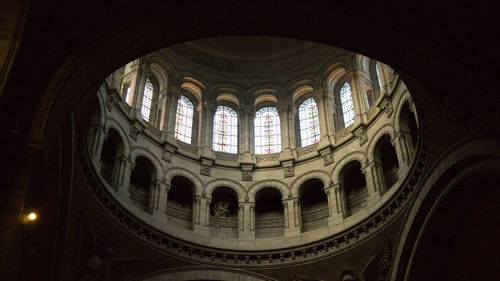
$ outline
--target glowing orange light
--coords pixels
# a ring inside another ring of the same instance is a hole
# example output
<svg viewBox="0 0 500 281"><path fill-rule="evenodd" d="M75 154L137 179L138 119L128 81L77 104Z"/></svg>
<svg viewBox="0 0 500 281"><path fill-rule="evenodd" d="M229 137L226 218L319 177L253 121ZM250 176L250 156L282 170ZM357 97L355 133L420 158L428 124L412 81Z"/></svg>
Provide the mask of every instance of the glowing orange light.
<svg viewBox="0 0 500 281"><path fill-rule="evenodd" d="M34 212L30 212L32 213L29 213L27 217L29 221L35 221L37 218L37 214Z"/></svg>

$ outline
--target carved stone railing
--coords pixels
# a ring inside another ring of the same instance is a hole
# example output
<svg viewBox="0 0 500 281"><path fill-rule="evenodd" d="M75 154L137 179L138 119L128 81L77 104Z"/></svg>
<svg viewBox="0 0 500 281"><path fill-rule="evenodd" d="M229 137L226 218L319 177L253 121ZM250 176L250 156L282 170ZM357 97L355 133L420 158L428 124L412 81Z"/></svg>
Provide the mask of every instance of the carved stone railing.
<svg viewBox="0 0 500 281"><path fill-rule="evenodd" d="M144 122L146 123L146 128L145 130L151 134L159 139L161 139L161 131L157 128L148 122Z"/></svg>
<svg viewBox="0 0 500 281"><path fill-rule="evenodd" d="M279 159L280 153L272 153L270 154L256 154L255 157L256 161L259 162L267 162L278 161Z"/></svg>
<svg viewBox="0 0 500 281"><path fill-rule="evenodd" d="M178 140L176 141L179 146L179 149L189 152L193 153L194 154L198 154L198 147Z"/></svg>
<svg viewBox="0 0 500 281"><path fill-rule="evenodd" d="M237 154L229 153L219 152L215 152L216 158L218 160L226 161L231 162L237 162L238 160L239 155Z"/></svg>
<svg viewBox="0 0 500 281"><path fill-rule="evenodd" d="M317 141L317 143L311 144L311 145L299 148L296 149L297 157L300 157L309 153L316 151L317 148L319 144Z"/></svg>
<svg viewBox="0 0 500 281"><path fill-rule="evenodd" d="M336 133L334 135L335 142L338 142L343 139L349 136L350 135L352 135L350 131L350 127L347 127Z"/></svg>

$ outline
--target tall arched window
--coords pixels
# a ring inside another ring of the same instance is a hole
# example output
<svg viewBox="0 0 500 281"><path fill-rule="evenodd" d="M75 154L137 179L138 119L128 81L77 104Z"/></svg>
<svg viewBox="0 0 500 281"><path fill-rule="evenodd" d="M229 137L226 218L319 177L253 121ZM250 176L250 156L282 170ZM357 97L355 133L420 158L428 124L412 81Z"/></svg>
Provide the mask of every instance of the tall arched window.
<svg viewBox="0 0 500 281"><path fill-rule="evenodd" d="M178 101L177 107L175 129L175 138L179 140L190 144L191 142L192 131L193 123L193 105L189 99L184 96L181 96Z"/></svg>
<svg viewBox="0 0 500 281"><path fill-rule="evenodd" d="M349 83L347 81L342 87L340 91L340 97L343 115L344 123L345 127L347 127L353 123L354 123L354 112L352 100L352 96Z"/></svg>
<svg viewBox="0 0 500 281"><path fill-rule="evenodd" d="M318 109L316 104L313 98L309 98L302 103L299 107L299 119L301 142L301 146L307 146L320 141L320 131L319 122Z"/></svg>
<svg viewBox="0 0 500 281"><path fill-rule="evenodd" d="M254 122L255 144L255 154L263 154L276 153L281 151L280 121L278 113L276 107L265 107L260 109L256 112L256 116Z"/></svg>
<svg viewBox="0 0 500 281"><path fill-rule="evenodd" d="M147 121L149 121L153 96L153 86L150 80L148 78L145 85L143 97L141 111L142 118Z"/></svg>
<svg viewBox="0 0 500 281"><path fill-rule="evenodd" d="M382 86L380 74L379 69L378 63L375 63L375 67L377 78L378 83L379 87L380 91L382 87Z"/></svg>
<svg viewBox="0 0 500 281"><path fill-rule="evenodd" d="M231 108L227 106L218 106L216 110L214 119L213 144L213 149L216 151L231 153L237 153L238 137L238 120L237 113Z"/></svg>

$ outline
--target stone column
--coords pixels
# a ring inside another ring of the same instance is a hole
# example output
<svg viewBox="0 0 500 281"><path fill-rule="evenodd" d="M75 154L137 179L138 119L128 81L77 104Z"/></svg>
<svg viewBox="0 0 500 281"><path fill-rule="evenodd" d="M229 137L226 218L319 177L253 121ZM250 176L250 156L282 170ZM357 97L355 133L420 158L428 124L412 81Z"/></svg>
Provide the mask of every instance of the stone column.
<svg viewBox="0 0 500 281"><path fill-rule="evenodd" d="M179 89L175 89L170 96L169 103L167 107L168 109L168 118L167 122L165 122L166 127L165 125L164 131L165 129L173 140L175 137L175 124L177 109L177 104L180 97Z"/></svg>
<svg viewBox="0 0 500 281"><path fill-rule="evenodd" d="M284 233L285 237L300 235L301 231L300 205L298 197L293 197L291 198L283 199L284 208L285 226Z"/></svg>
<svg viewBox="0 0 500 281"><path fill-rule="evenodd" d="M215 102L211 101L205 101L205 103L204 107L205 111L203 123L204 124L202 129L203 133L203 141L202 145L203 145L205 151L211 151L211 139L213 136L213 119L216 108L216 106Z"/></svg>
<svg viewBox="0 0 500 281"><path fill-rule="evenodd" d="M371 201L378 200L383 192L385 185L382 168L380 163L376 161L372 161L364 167L363 166L362 171L365 176L367 187L367 191L368 195L367 202L368 206L370 206Z"/></svg>
<svg viewBox="0 0 500 281"><path fill-rule="evenodd" d="M320 139L322 139L328 135L327 129L326 112L326 107L325 102L323 97L323 93L324 92L320 91L315 95L314 100L316 101L318 108L318 114L320 126Z"/></svg>
<svg viewBox="0 0 500 281"><path fill-rule="evenodd" d="M380 63L381 62L376 62L378 66L381 84L381 95L388 95L388 91L389 91L388 87L389 83L389 79L388 79L384 64Z"/></svg>
<svg viewBox="0 0 500 281"><path fill-rule="evenodd" d="M167 184L165 182L158 180L157 180L151 185L150 196L150 200L149 204L151 212L154 217L158 217L164 215L166 211L166 188Z"/></svg>
<svg viewBox="0 0 500 281"><path fill-rule="evenodd" d="M288 121L287 119L288 132L290 148L296 148L297 146L295 139L296 132L295 131L295 117L297 113L297 110L294 105L292 105L289 107L288 114Z"/></svg>
<svg viewBox="0 0 500 281"><path fill-rule="evenodd" d="M253 142L253 132L254 134L253 125L253 121L255 114L254 112L246 108L242 108L239 113L240 117L240 122L241 126L240 130L240 148L239 152L244 153L254 153Z"/></svg>
<svg viewBox="0 0 500 281"><path fill-rule="evenodd" d="M412 150L413 150L413 146L411 136L408 132L401 131L397 133L392 142L392 145L395 147L399 166L404 169L408 168L412 159L413 155Z"/></svg>
<svg viewBox="0 0 500 281"><path fill-rule="evenodd" d="M89 145L89 149L91 157L97 162L95 163L99 163L100 157L102 152L102 148L105 140L107 137L105 131L105 130L102 126L98 125L91 127L91 140Z"/></svg>
<svg viewBox="0 0 500 281"><path fill-rule="evenodd" d="M117 179L118 177L118 182L117 191L118 197L127 202L130 200L130 195L129 191L130 181L131 174L135 166L135 163L133 163L126 157L122 157L122 159L120 159L120 166L122 167L120 170L120 174L118 174Z"/></svg>
<svg viewBox="0 0 500 281"><path fill-rule="evenodd" d="M341 223L342 223L343 217L343 213L341 208L341 204L342 204L337 198L336 194L336 190L340 188L338 183L336 184L332 184L325 188L324 189L327 196L329 209L328 226L331 227L335 226Z"/></svg>
<svg viewBox="0 0 500 281"><path fill-rule="evenodd" d="M326 124L326 129L327 127L326 133L329 137L335 134L334 122L333 118L334 112L332 111L334 102L333 94L328 93L330 92L326 92L323 96L324 104L325 104Z"/></svg>
<svg viewBox="0 0 500 281"><path fill-rule="evenodd" d="M346 218L349 214L348 215L347 205L344 186L338 183L337 183L332 186L334 192L334 196L336 204L336 209L337 213L341 214L343 218Z"/></svg>
<svg viewBox="0 0 500 281"><path fill-rule="evenodd" d="M139 59L135 81L135 84L133 90L133 100L132 105L131 107L135 109L140 113L140 111L142 104L142 99L144 91L144 88L149 71L148 70L143 59Z"/></svg>
<svg viewBox="0 0 500 281"><path fill-rule="evenodd" d="M349 78L353 104L355 116L354 123L359 123L363 121L362 117L362 113L366 111L365 100L364 96L365 92L362 85L361 78L361 70L357 69L353 69L348 75Z"/></svg>
<svg viewBox="0 0 500 281"><path fill-rule="evenodd" d="M193 204L193 228L194 232L202 234L207 236L210 235L209 221L210 215L210 208L211 198L204 196L200 195L196 195Z"/></svg>
<svg viewBox="0 0 500 281"><path fill-rule="evenodd" d="M238 215L239 219L238 223L239 225L239 238L243 240L255 240L255 202L243 201L245 202L239 202L239 209L238 207L239 213ZM241 216L241 222L239 221Z"/></svg>
<svg viewBox="0 0 500 281"><path fill-rule="evenodd" d="M278 112L280 120L281 140L281 144L282 150L289 149L290 149L290 139L289 135L290 135L288 123L288 111L286 107L284 106L278 106Z"/></svg>

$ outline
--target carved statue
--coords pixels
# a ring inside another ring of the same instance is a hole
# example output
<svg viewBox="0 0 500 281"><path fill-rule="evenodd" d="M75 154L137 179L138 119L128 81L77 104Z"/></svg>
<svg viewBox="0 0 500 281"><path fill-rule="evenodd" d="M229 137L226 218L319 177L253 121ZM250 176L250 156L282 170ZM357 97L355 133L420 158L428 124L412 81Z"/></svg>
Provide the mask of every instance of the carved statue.
<svg viewBox="0 0 500 281"><path fill-rule="evenodd" d="M231 204L231 202L226 200L220 199L216 201L213 206L213 212L215 217L227 217L229 214L229 208Z"/></svg>

